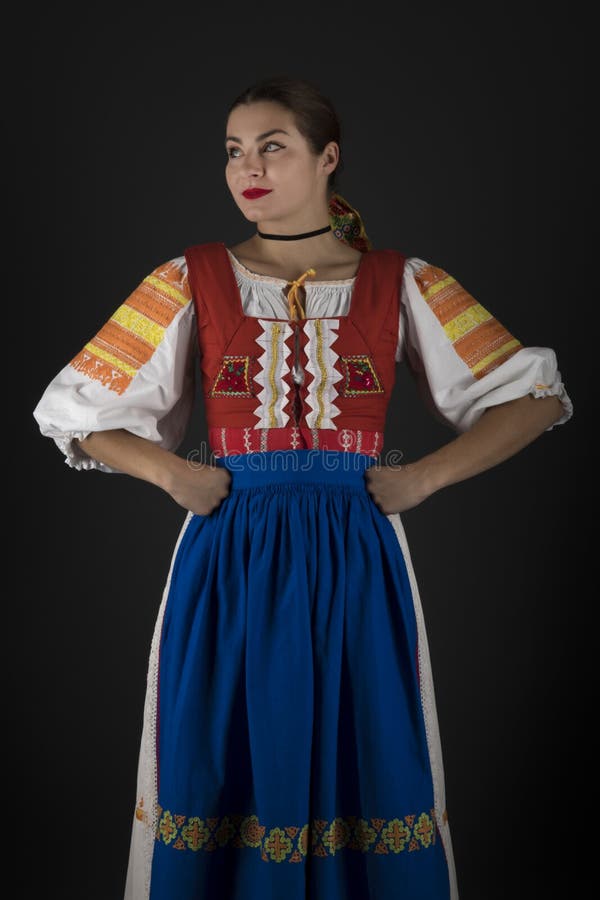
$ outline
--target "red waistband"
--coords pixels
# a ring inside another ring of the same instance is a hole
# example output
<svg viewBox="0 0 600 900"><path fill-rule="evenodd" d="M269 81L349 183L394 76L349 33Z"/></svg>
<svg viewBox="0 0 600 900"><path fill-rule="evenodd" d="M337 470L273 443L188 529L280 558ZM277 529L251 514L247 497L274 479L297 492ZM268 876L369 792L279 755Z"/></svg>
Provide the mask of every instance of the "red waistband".
<svg viewBox="0 0 600 900"><path fill-rule="evenodd" d="M216 457L228 456L232 454L297 449L322 449L362 453L377 457L382 451L384 435L381 431L372 431L345 428L339 429L312 429L299 426L276 428L257 428L249 427L213 427L208 430L210 448Z"/></svg>

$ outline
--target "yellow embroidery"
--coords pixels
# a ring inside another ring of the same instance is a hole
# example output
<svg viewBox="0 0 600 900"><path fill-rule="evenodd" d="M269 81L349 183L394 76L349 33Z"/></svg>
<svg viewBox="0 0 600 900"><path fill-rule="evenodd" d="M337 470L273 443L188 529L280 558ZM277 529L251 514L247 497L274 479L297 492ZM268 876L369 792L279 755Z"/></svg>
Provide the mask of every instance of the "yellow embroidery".
<svg viewBox="0 0 600 900"><path fill-rule="evenodd" d="M482 306L478 302L458 315L443 327L449 339L453 342L467 333L480 324L492 318L491 314Z"/></svg>
<svg viewBox="0 0 600 900"><path fill-rule="evenodd" d="M190 298L176 288L175 288L173 284L166 281L151 274L144 279L145 282L154 287L162 294L166 294L178 302L182 306L186 306Z"/></svg>
<svg viewBox="0 0 600 900"><path fill-rule="evenodd" d="M165 811L162 816L159 823L159 831L161 840L167 845L171 843L177 835L178 831L176 825L170 812L169 811Z"/></svg>
<svg viewBox="0 0 600 900"><path fill-rule="evenodd" d="M198 817L192 817L182 829L181 834L184 841L189 848L196 851L202 847L208 840L210 835L210 831Z"/></svg>
<svg viewBox="0 0 600 900"><path fill-rule="evenodd" d="M486 356L481 360L472 366L472 371L474 375L476 375L485 368L489 371L494 367L491 364L502 357L506 356L511 351L515 351L521 347L521 343L516 339L512 339L504 344L499 348Z"/></svg>
<svg viewBox="0 0 600 900"><path fill-rule="evenodd" d="M130 307L123 305L113 315L112 320L144 340L156 348L159 344L164 334L164 328Z"/></svg>
<svg viewBox="0 0 600 900"><path fill-rule="evenodd" d="M425 300L429 301L438 293L445 288L456 284L455 278L447 274L444 278L442 273L439 280L435 282L421 292ZM441 269L437 271L441 273Z"/></svg>
<svg viewBox="0 0 600 900"><path fill-rule="evenodd" d="M351 836L351 828L342 817L336 817L323 835L323 844L331 855L335 855L336 852L346 846Z"/></svg>
<svg viewBox="0 0 600 900"><path fill-rule="evenodd" d="M415 281L421 294L438 320L456 353L470 369L475 378L481 378L503 363L522 348L522 344L490 313L475 300L454 278L435 266L425 264L415 274Z"/></svg>
<svg viewBox="0 0 600 900"><path fill-rule="evenodd" d="M202 849L210 852L228 846L240 849L249 848L259 851L263 862L302 862L310 850L313 856L330 857L345 849L366 853L370 851L380 855L411 852L432 847L436 839L436 818L434 810L392 819L374 818L367 820L356 816L336 817L332 820L316 819L302 826L275 826L269 829L260 823L256 815L231 815L204 819L173 814L159 806L156 840L174 849L198 851ZM447 814L444 810L443 819L447 823Z"/></svg>
<svg viewBox="0 0 600 900"><path fill-rule="evenodd" d="M279 341L278 338L281 328L278 324L273 324L272 329L271 356L271 366L269 372L269 380L271 388L271 400L268 411L270 427L277 427L277 422L274 413L274 408L277 401L277 386L275 378L275 371L277 363L277 354Z"/></svg>
<svg viewBox="0 0 600 900"><path fill-rule="evenodd" d="M128 376L130 381L136 374L138 366L128 364L123 357L123 354L119 357L103 349L100 344L89 342L77 357L77 362L71 362L74 368L85 371L88 376L100 380L118 393L123 392L117 389L115 382L120 375ZM109 371L101 367L102 362L115 371Z"/></svg>
<svg viewBox="0 0 600 900"><path fill-rule="evenodd" d="M322 322L318 318L315 322L315 327L317 338L317 359L321 375L321 381L317 389L317 397L319 412L314 427L321 428L324 412L324 407L323 396L327 383L327 369L323 355L323 345Z"/></svg>
<svg viewBox="0 0 600 900"><path fill-rule="evenodd" d="M121 394L125 391L141 367L148 362L163 339L166 330L177 314L192 299L174 286L174 282L181 284L182 273L178 265L174 262L158 269L144 280L97 333L69 363L73 368L98 381L114 392Z"/></svg>
<svg viewBox="0 0 600 900"><path fill-rule="evenodd" d="M259 824L258 816L252 815L243 820L240 831L243 842L251 847L256 848L260 846L265 832L265 828Z"/></svg>
<svg viewBox="0 0 600 900"><path fill-rule="evenodd" d="M414 828L415 837L421 842L424 847L428 847L433 843L434 829L434 825L430 817L425 813L421 813Z"/></svg>
<svg viewBox="0 0 600 900"><path fill-rule="evenodd" d="M395 818L388 823L382 831L382 838L389 849L394 853L398 853L404 850L407 843L411 837L411 827L406 823L399 819Z"/></svg>
<svg viewBox="0 0 600 900"><path fill-rule="evenodd" d="M355 848L363 852L367 852L370 847L377 839L377 830L373 827L364 819L359 819L354 825L354 832Z"/></svg>
<svg viewBox="0 0 600 900"><path fill-rule="evenodd" d="M292 847L292 842L281 828L276 827L271 830L264 844L265 851L272 860L276 862L281 862L290 854Z"/></svg>

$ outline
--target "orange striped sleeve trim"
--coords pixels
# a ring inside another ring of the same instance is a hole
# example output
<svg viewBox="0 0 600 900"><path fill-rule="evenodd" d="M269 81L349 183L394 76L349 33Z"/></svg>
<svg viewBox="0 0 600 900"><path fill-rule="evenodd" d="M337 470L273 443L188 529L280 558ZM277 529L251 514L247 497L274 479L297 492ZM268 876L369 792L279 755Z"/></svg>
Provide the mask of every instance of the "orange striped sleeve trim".
<svg viewBox="0 0 600 900"><path fill-rule="evenodd" d="M192 299L184 265L174 260L154 270L134 291L100 330L70 362L71 366L119 394L125 391L141 367L149 361L162 340L167 329L175 317Z"/></svg>
<svg viewBox="0 0 600 900"><path fill-rule="evenodd" d="M443 270L431 265L426 265L415 273L415 280L421 294L440 323L458 356L466 363L475 378L480 379L500 365L521 349L523 345L496 319L483 307L451 276Z"/></svg>

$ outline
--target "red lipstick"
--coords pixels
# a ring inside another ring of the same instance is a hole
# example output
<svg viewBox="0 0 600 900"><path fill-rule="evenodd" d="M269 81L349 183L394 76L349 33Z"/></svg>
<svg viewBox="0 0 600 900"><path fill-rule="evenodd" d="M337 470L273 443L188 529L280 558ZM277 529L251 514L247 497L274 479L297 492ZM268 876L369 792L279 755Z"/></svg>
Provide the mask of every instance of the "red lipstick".
<svg viewBox="0 0 600 900"><path fill-rule="evenodd" d="M258 189L248 189L243 192L243 196L249 199L256 199L265 195L271 192L271 190L266 190L256 188Z"/></svg>

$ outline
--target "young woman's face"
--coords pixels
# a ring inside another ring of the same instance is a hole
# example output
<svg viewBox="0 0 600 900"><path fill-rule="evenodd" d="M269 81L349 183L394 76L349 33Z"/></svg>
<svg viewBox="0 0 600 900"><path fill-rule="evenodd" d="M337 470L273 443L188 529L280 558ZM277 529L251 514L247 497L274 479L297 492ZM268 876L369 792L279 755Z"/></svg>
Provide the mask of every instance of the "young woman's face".
<svg viewBox="0 0 600 900"><path fill-rule="evenodd" d="M293 221L323 201L326 196L327 178L337 162L335 143L329 144L319 156L315 155L305 138L297 131L292 113L280 104L269 101L258 101L251 104L236 107L228 118L225 144L228 157L226 168L226 180L235 202L247 219L254 222ZM252 188L268 190L268 193L256 199L246 198L242 192Z"/></svg>

